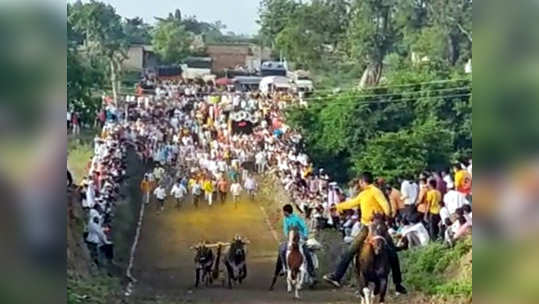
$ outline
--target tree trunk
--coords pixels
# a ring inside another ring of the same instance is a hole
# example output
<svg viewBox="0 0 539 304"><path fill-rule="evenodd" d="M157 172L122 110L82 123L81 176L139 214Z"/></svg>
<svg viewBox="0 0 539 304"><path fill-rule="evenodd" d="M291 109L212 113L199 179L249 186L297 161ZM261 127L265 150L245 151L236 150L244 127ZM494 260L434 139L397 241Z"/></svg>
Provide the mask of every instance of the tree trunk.
<svg viewBox="0 0 539 304"><path fill-rule="evenodd" d="M382 71L382 63L373 63L366 67L359 84L359 87L362 88L370 87L378 85L381 77Z"/></svg>
<svg viewBox="0 0 539 304"><path fill-rule="evenodd" d="M115 64L113 58L110 58L111 80L112 89L113 97L113 101L114 105L117 105L118 104L118 100L117 81L117 73Z"/></svg>

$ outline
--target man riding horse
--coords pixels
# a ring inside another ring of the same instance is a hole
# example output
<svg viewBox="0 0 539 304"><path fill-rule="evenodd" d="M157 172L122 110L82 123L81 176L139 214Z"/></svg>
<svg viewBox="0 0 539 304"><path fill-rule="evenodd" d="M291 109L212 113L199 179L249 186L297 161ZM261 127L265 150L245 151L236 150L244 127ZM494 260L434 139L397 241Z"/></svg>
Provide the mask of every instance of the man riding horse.
<svg viewBox="0 0 539 304"><path fill-rule="evenodd" d="M359 186L361 191L355 198L337 205L337 211L340 212L359 207L361 212L361 220L362 226L360 231L341 258L334 273L324 275L323 279L337 287L341 287L340 281L344 275L350 263L358 251L363 245L369 234L369 225L371 224L375 214L384 214L389 217L391 213L390 205L381 190L373 185L373 175L369 172L364 172L359 179ZM402 284L402 280L398 255L392 238L387 233L384 237L387 243L389 250L389 258L391 265L393 280L397 292L403 294L408 293Z"/></svg>
<svg viewBox="0 0 539 304"><path fill-rule="evenodd" d="M308 229L303 219L293 213L293 209L292 205L288 204L282 208L284 216L283 225L283 233L288 240L289 235L289 231L294 228L298 230L301 240L306 241L308 237ZM309 274L313 279L315 278L314 267L310 251L305 242L303 242L302 250L306 260L307 264L307 270ZM279 259L282 264L283 268L283 272L286 272L287 264L286 266L286 261L287 241L281 243L279 250Z"/></svg>

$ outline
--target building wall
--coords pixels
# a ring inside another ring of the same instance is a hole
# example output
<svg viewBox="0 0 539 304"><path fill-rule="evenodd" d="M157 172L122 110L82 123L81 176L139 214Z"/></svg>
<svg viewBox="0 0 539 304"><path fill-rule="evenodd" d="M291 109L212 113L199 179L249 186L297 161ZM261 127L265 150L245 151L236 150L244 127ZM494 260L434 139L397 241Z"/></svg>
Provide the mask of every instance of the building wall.
<svg viewBox="0 0 539 304"><path fill-rule="evenodd" d="M213 63L212 70L215 72L222 71L226 69L233 68L238 65L242 66L246 66L246 59L250 52L249 45L233 45L224 44L220 45L207 45L207 52L209 56L213 59Z"/></svg>
<svg viewBox="0 0 539 304"><path fill-rule="evenodd" d="M142 46L133 46L128 49L128 54L127 52L128 57L123 63L123 65L124 69L129 70L134 70L139 71L143 69L144 59L144 50Z"/></svg>

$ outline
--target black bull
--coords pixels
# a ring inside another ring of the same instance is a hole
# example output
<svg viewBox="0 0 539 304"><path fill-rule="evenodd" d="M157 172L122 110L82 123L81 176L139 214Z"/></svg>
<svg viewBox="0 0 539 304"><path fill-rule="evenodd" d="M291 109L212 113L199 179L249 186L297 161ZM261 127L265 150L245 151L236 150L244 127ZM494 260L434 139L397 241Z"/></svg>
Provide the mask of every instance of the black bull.
<svg viewBox="0 0 539 304"><path fill-rule="evenodd" d="M199 287L200 282L207 286L212 282L211 273L212 266L214 261L214 256L212 250L205 246L201 246L196 249L195 262L196 267L195 272L195 287Z"/></svg>
<svg viewBox="0 0 539 304"><path fill-rule="evenodd" d="M227 255L225 261L225 265L227 270L228 276L228 287L232 289L232 282L241 284L247 275L246 256L245 243L241 240L234 240L231 244Z"/></svg>

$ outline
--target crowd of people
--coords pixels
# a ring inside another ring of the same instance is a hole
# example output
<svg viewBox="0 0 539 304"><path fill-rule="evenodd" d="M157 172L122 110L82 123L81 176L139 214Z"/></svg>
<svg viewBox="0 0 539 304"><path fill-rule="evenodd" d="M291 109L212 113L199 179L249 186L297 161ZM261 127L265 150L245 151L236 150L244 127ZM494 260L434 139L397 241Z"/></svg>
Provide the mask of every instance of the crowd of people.
<svg viewBox="0 0 539 304"><path fill-rule="evenodd" d="M353 249L368 225L370 214L375 211L386 214L390 228L389 233L395 244L396 251L427 244L431 241L440 240L450 245L470 231L472 219L471 204L471 159L467 167L459 163L453 168L453 172L424 172L416 178L406 177L394 184L368 176L352 181L345 190L329 177L323 168L316 168L305 151L301 135L286 124L283 110L292 104L299 103L298 98L287 92L273 92L267 95L256 92L236 92L230 88L219 88L209 84L180 81L161 81L146 76L140 83L135 96L127 96L121 111L104 98L103 130L95 139L95 153L91 161L88 176L83 182L83 206L89 210L87 242L97 258L101 247L110 245L108 233L116 202L120 196L120 186L125 177L127 150L132 149L144 163L153 167L139 183L145 205L155 202L157 211L163 212L170 196L177 209L188 203L198 207L203 201L211 206L229 200L237 204L242 193L254 197L258 187L254 174L271 176L280 182L306 223L306 238L313 237L322 229L336 229L342 232L344 241ZM388 205L376 202L371 206L364 202L367 195L376 198L381 195ZM339 287L340 274L332 273L324 278ZM144 94L142 88L155 87L155 95ZM350 258L343 258L340 268L346 270Z"/></svg>

